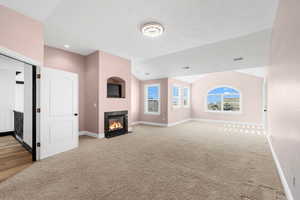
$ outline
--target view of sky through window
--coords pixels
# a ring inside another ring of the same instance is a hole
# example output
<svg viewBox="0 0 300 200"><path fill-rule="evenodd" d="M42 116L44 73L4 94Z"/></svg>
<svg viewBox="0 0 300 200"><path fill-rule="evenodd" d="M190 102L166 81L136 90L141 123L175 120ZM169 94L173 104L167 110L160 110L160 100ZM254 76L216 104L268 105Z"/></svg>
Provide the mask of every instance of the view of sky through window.
<svg viewBox="0 0 300 200"><path fill-rule="evenodd" d="M219 87L221 88L217 88L215 89L210 91L209 94L238 94L240 93L236 90L232 88L226 87Z"/></svg>
<svg viewBox="0 0 300 200"><path fill-rule="evenodd" d="M177 87L173 87L173 96L179 96L179 88Z"/></svg>
<svg viewBox="0 0 300 200"><path fill-rule="evenodd" d="M148 88L148 99L158 99L159 95L159 90L157 86L151 86L149 87Z"/></svg>
<svg viewBox="0 0 300 200"><path fill-rule="evenodd" d="M188 97L189 94L188 93L189 89L188 88L184 88L184 95L183 93L184 97Z"/></svg>

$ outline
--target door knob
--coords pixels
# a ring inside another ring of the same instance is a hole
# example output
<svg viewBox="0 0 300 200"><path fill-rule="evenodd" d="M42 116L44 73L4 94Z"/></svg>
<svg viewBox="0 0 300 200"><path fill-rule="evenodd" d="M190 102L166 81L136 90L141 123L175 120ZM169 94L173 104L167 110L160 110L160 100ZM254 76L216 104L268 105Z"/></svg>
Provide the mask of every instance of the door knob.
<svg viewBox="0 0 300 200"><path fill-rule="evenodd" d="M77 112L76 114L75 112L74 116L78 116Z"/></svg>

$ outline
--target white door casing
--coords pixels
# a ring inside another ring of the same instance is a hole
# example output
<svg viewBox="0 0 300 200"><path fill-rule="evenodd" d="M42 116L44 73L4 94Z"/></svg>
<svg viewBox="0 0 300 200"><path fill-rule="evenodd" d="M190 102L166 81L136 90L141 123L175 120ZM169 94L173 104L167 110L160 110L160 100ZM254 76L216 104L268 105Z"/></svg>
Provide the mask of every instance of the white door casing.
<svg viewBox="0 0 300 200"><path fill-rule="evenodd" d="M33 99L32 92L33 83L32 85L32 66L27 64L24 64L24 79L23 92L24 94L23 99L24 103L23 110L24 114L23 129L23 142L32 147L32 138L33 134L32 119L33 115L32 110Z"/></svg>
<svg viewBox="0 0 300 200"><path fill-rule="evenodd" d="M78 75L73 73L53 69L41 67L40 92L40 106L41 110L40 117L40 159L42 159L78 147L79 132L78 123L78 115L76 116L78 112Z"/></svg>

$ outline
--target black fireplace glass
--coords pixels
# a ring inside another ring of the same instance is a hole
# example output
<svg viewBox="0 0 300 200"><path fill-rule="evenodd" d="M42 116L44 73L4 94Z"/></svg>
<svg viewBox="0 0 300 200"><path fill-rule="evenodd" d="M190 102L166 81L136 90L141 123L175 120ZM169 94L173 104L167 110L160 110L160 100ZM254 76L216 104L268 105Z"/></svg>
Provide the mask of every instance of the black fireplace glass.
<svg viewBox="0 0 300 200"><path fill-rule="evenodd" d="M128 111L115 111L113 112L105 112L104 115L104 121L105 133L105 137L108 138L115 136L124 134L128 133Z"/></svg>

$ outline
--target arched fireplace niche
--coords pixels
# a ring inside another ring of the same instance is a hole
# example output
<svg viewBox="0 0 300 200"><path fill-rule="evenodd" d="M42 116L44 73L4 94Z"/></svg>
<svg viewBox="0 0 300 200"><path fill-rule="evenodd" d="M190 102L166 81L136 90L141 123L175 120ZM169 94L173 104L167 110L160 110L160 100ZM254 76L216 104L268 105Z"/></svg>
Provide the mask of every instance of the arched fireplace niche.
<svg viewBox="0 0 300 200"><path fill-rule="evenodd" d="M107 98L125 98L126 96L125 87L126 89L126 83L122 78L118 77L111 77L107 79Z"/></svg>

